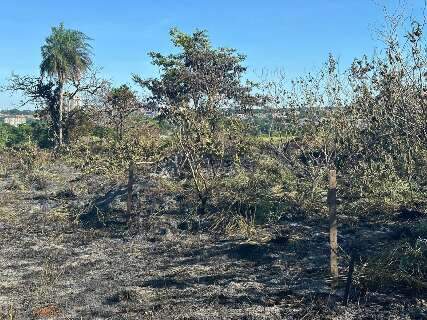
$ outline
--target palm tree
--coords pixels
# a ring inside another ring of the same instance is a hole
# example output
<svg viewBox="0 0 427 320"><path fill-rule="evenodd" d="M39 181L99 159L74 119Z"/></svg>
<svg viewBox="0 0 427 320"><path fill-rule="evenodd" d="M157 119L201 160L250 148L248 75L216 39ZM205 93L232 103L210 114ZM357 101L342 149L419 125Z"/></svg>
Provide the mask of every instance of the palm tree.
<svg viewBox="0 0 427 320"><path fill-rule="evenodd" d="M42 77L45 75L56 79L58 86L59 99L58 104L57 129L57 145L63 146L63 116L64 94L64 87L67 81L72 80L78 80L82 74L87 70L91 63L91 46L89 42L91 39L81 32L76 30L65 29L62 22L58 27L53 27L51 35L46 38L45 44L41 47L42 57L42 61L40 66L40 70Z"/></svg>

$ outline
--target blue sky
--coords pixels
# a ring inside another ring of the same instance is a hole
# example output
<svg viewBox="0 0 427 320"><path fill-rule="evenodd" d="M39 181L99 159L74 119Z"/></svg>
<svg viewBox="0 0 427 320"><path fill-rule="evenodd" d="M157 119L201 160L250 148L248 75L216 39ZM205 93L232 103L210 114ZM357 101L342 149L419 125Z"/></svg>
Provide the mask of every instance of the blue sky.
<svg viewBox="0 0 427 320"><path fill-rule="evenodd" d="M365 53L370 54L378 44L373 31L383 22L383 14L377 0L211 0L120 0L77 0L69 1L47 0L2 0L0 11L0 85L14 72L22 74L37 74L40 61L40 47L50 32L51 27L63 21L66 27L82 31L93 39L94 63L103 69L103 75L117 84L131 83L130 74L136 73L146 76L156 75L156 69L151 66L147 53L151 51L171 52L168 31L172 26L190 32L197 28L207 30L214 45L232 47L247 55L246 64L251 72L267 69L282 69L292 77L320 66L330 52L338 57L343 67L347 66L353 58ZM18 103L18 98L0 92L0 109ZM420 12L421 0L407 0L407 7L416 14ZM382 1L389 5L398 0Z"/></svg>

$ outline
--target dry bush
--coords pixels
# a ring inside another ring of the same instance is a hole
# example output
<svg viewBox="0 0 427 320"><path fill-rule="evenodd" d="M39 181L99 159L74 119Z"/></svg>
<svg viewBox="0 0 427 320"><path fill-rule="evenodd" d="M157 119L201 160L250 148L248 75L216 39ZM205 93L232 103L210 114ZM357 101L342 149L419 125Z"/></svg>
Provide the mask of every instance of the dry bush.
<svg viewBox="0 0 427 320"><path fill-rule="evenodd" d="M276 128L287 138L285 142L271 145L272 149L285 166L291 168L299 182L295 191L299 196L299 207L304 208L309 201L308 211L315 212L325 209L324 200L327 169L337 169L339 182L338 193L344 205L341 209L351 213L362 214L374 210L391 212L402 206L427 209L426 195L427 145L427 114L425 89L427 85L427 59L422 25L413 20L402 40L399 19L392 19L384 33L384 54L369 58L365 56L355 60L350 69L343 73L339 72L336 60L331 56L323 68L316 74L311 74L286 83L281 75L277 81L267 82L265 86L270 95L268 110L275 113Z"/></svg>
<svg viewBox="0 0 427 320"><path fill-rule="evenodd" d="M64 160L69 164L81 170L87 174L98 174L111 177L120 180L127 176L127 171L132 160L134 163L145 162L153 162L162 158L162 150L167 147L168 141L160 137L160 133L157 127L146 122L138 127L127 130L119 141L115 139L107 138L100 138L93 136L86 136L82 137L74 144L70 146L69 150L64 156Z"/></svg>
<svg viewBox="0 0 427 320"><path fill-rule="evenodd" d="M50 182L50 178L51 178L49 174L43 171L33 171L32 173L28 175L26 180L27 180L29 185L31 189L38 191L45 190L49 186Z"/></svg>
<svg viewBox="0 0 427 320"><path fill-rule="evenodd" d="M425 295L427 291L427 239L423 238L418 238L413 244L407 240L401 241L385 250L379 255L368 259L357 272L357 276L358 286L372 290L386 290L401 291L409 293Z"/></svg>
<svg viewBox="0 0 427 320"><path fill-rule="evenodd" d="M5 157L7 165L10 170L15 170L23 172L23 174L30 173L34 170L39 168L48 162L52 161L53 157L52 153L48 150L44 150L39 148L33 144L30 143L11 148L3 151L3 156Z"/></svg>
<svg viewBox="0 0 427 320"><path fill-rule="evenodd" d="M48 186L50 177L49 176L45 169L47 165L53 161L53 154L48 150L44 150L32 144L26 144L18 147L5 149L1 151L0 155L1 159L1 167L4 178L10 177L9 182L5 188L9 190L16 190L20 191L27 190L31 188L37 190L43 190Z"/></svg>

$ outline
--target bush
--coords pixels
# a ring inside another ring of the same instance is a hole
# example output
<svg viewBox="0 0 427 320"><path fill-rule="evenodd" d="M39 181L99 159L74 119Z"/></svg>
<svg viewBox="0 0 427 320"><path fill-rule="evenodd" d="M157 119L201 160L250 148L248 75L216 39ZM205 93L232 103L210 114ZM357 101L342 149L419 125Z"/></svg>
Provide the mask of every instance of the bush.
<svg viewBox="0 0 427 320"><path fill-rule="evenodd" d="M383 251L381 255L371 258L362 266L357 275L359 286L373 290L393 290L402 291L415 294L425 294L427 291L427 238L419 238L412 244L407 239L403 240Z"/></svg>

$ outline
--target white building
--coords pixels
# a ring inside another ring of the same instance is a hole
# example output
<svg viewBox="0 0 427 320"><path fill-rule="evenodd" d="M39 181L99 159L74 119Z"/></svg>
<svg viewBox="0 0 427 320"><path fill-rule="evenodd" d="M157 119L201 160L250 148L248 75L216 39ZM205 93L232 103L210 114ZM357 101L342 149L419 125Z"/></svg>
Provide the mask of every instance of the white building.
<svg viewBox="0 0 427 320"><path fill-rule="evenodd" d="M78 96L76 96L70 99L69 97L65 96L64 103L64 112L68 112L81 108L83 104L82 99Z"/></svg>
<svg viewBox="0 0 427 320"><path fill-rule="evenodd" d="M22 115L16 115L14 116L7 116L4 118L3 119L4 123L17 127L21 124L25 124L27 122L28 116Z"/></svg>

